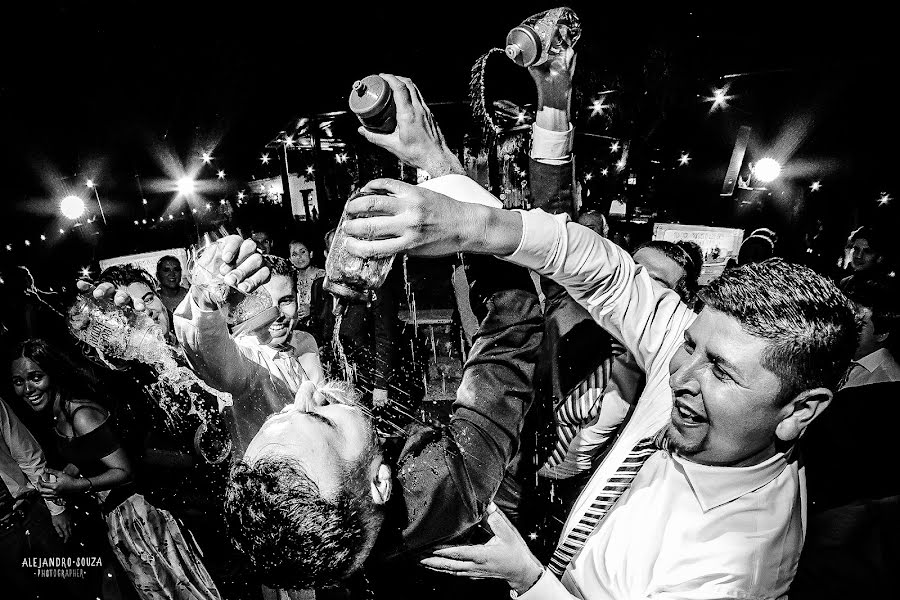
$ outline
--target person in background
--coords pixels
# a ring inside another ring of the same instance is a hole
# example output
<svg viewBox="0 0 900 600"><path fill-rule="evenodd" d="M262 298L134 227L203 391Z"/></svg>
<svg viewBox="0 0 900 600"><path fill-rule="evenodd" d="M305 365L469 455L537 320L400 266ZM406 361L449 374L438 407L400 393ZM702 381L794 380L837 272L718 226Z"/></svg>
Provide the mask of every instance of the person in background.
<svg viewBox="0 0 900 600"><path fill-rule="evenodd" d="M68 498L92 493L98 501L105 516L109 539L116 556L140 597L149 600L167 599L218 600L220 595L200 559L198 550L182 534L177 522L171 514L152 505L132 488L132 464L120 443L108 411L96 401L99 382L88 381L89 374L41 339L23 341L16 350L10 368L12 387L17 396L40 417L55 435L58 455L68 464L62 469L46 469L52 477L43 477L39 483L40 492L52 498Z"/></svg>
<svg viewBox="0 0 900 600"><path fill-rule="evenodd" d="M289 260L297 271L296 279L297 283L297 314L298 322L302 325L307 325L310 317L311 292L314 281L325 276L325 270L312 265L313 254L308 245L302 241L294 239L289 243Z"/></svg>
<svg viewBox="0 0 900 600"><path fill-rule="evenodd" d="M887 266L886 255L886 241L882 233L874 227L862 226L851 233L847 241L846 250L849 256L849 262L848 267L851 273L842 279L840 285L844 287L852 284L854 280L867 278L885 271Z"/></svg>
<svg viewBox="0 0 900 600"><path fill-rule="evenodd" d="M131 264L123 264L109 267L101 272L98 278L101 283L97 287L98 291L94 297L106 296L112 298L118 298L118 302L124 302L128 297L136 310L145 310L155 323L159 326L166 341L172 344L176 343L171 320L169 312L157 291L157 283L147 271L141 267ZM83 291L84 285L79 284L79 288Z"/></svg>
<svg viewBox="0 0 900 600"><path fill-rule="evenodd" d="M216 389L232 394L234 404L231 408L232 439L236 453L242 453L265 419L284 408L292 399L303 381L323 382L324 375L315 340L308 332L294 331L297 315L297 300L293 265L284 258L256 253L255 242L228 235L206 249L194 269L188 299L179 306L174 318L178 339L192 367L205 382ZM256 275L266 281L235 306L228 306L228 317L220 307L221 300L210 295L210 287L219 281L214 275L222 264L237 257L227 253L236 242L241 257L254 253L254 260L267 263Z"/></svg>
<svg viewBox="0 0 900 600"><path fill-rule="evenodd" d="M258 226L253 228L251 235L251 239L255 242L258 249L261 253L267 255L272 254L273 246L274 244L272 236L268 229Z"/></svg>
<svg viewBox="0 0 900 600"><path fill-rule="evenodd" d="M866 598L889 597L893 592L897 566L900 562L900 479L885 472L884 459L895 452L896 425L900 416L900 368L896 359L900 350L900 290L894 278L881 275L853 281L842 289L855 305L862 325L856 354L846 381L836 395L831 407L801 441L806 470L810 511L806 540L790 598L825 600L853 597Z"/></svg>
<svg viewBox="0 0 900 600"><path fill-rule="evenodd" d="M591 209L582 213L578 218L577 222L582 225L594 231L605 238L609 236L609 226L606 217L601 212Z"/></svg>
<svg viewBox="0 0 900 600"><path fill-rule="evenodd" d="M565 428L559 437L565 441L538 471L541 476L557 480L588 474L600 461L641 395L645 382L645 375L634 356L618 345L614 350L607 385L601 389L581 385L558 407L556 416L559 427ZM672 242L655 240L642 245L632 255L635 262L646 270L650 277L664 288L675 290L685 304L693 307L696 301L697 283L702 263L702 250L696 243L687 241ZM571 504L586 482L583 476L570 485L562 487L563 497L559 505L567 512L560 517L565 518Z"/></svg>
<svg viewBox="0 0 900 600"><path fill-rule="evenodd" d="M0 576L5 594L25 600L37 598L88 598L86 589L82 590L79 579L39 578L36 569L22 565L26 559L54 558L67 556L64 545L71 533L70 515L65 507L50 498L42 498L37 490L46 471L46 464L43 452L35 439L1 397L0 400Z"/></svg>
<svg viewBox="0 0 900 600"><path fill-rule="evenodd" d="M159 297L171 315L186 295L188 289L182 286L182 266L178 258L174 256L168 255L158 259L156 270L156 278L159 283L158 294Z"/></svg>

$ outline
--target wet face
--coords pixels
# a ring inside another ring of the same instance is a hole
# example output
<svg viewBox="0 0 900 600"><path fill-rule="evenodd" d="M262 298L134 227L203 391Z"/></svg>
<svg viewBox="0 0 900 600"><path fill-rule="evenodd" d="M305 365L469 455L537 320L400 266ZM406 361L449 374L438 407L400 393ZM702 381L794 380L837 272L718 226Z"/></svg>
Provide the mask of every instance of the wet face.
<svg viewBox="0 0 900 600"><path fill-rule="evenodd" d="M128 293L134 303L138 301L143 303L149 315L160 328L164 336L168 335L171 330L171 325L168 313L162 301L154 291L144 283L140 282L135 282L125 286L121 286L117 289Z"/></svg>
<svg viewBox="0 0 900 600"><path fill-rule="evenodd" d="M668 433L671 442L680 455L694 462L711 465L742 466L758 464L775 454L776 425L792 413L792 408L783 406L779 398L780 378L761 364L760 360L769 342L745 332L736 319L706 306L686 332L684 342L670 362L670 382L674 401Z"/></svg>
<svg viewBox="0 0 900 600"><path fill-rule="evenodd" d="M261 252L265 254L271 254L272 242L268 233L263 231L260 231L252 233L251 237Z"/></svg>
<svg viewBox="0 0 900 600"><path fill-rule="evenodd" d="M37 363L26 357L19 357L11 363L11 381L14 393L36 412L40 412L51 405L54 393L49 377Z"/></svg>
<svg viewBox="0 0 900 600"><path fill-rule="evenodd" d="M162 287L172 290L176 290L180 287L182 278L182 269L179 260L164 260L158 264L157 271L157 278Z"/></svg>
<svg viewBox="0 0 900 600"><path fill-rule="evenodd" d="M357 405L345 404L321 394L305 394L302 387L294 403L268 419L250 443L243 459L251 464L258 456L271 455L288 456L297 459L325 498L334 498L342 485L346 483L348 469L361 465L361 461L369 459L377 448L377 440L370 420Z"/></svg>
<svg viewBox="0 0 900 600"><path fill-rule="evenodd" d="M260 343L276 346L286 342L296 322L297 312L297 302L294 284L290 277L276 274L263 286L272 298L275 305L279 310L279 315L274 322L262 325L259 329L254 332Z"/></svg>
<svg viewBox="0 0 900 600"><path fill-rule="evenodd" d="M657 249L649 247L645 247L638 250L633 257L636 263L642 265L647 271L650 277L669 289L676 289L677 285L686 275L685 270L676 262Z"/></svg>
<svg viewBox="0 0 900 600"><path fill-rule="evenodd" d="M878 263L880 259L880 255L871 247L868 240L864 238L859 238L852 243L851 250L851 263L854 271L863 272L873 269Z"/></svg>
<svg viewBox="0 0 900 600"><path fill-rule="evenodd" d="M311 259L310 253L307 247L301 243L294 242L290 246L290 253L289 260L294 267L301 270L309 267Z"/></svg>

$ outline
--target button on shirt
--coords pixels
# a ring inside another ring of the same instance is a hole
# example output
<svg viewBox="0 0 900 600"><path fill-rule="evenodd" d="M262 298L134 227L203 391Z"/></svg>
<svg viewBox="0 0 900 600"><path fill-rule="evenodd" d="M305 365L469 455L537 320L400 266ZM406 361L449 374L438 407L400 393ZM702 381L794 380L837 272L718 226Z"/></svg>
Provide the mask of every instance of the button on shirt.
<svg viewBox="0 0 900 600"><path fill-rule="evenodd" d="M799 465L781 453L761 465L747 469L701 466L657 453L640 472L627 496L622 498L586 542L560 581L547 569L536 585L519 598L777 598L785 595L795 572L805 527L805 482ZM567 222L568 217L535 210L522 212L523 232L518 249L506 259L559 282L608 331L628 349L646 373L646 385L633 414L570 512L562 537L574 527L637 442L661 429L669 420L673 402L667 367L695 316L674 291L661 288L623 250L585 227Z"/></svg>

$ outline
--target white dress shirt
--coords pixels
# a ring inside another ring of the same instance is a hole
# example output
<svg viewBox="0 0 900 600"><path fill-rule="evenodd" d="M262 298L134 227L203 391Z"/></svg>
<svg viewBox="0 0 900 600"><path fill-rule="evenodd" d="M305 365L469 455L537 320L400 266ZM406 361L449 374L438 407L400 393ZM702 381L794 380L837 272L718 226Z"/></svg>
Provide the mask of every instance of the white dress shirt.
<svg viewBox="0 0 900 600"><path fill-rule="evenodd" d="M795 572L805 528L805 481L797 462L780 453L765 463L748 468L713 467L698 465L657 453L644 466L627 494L588 539L560 582L548 570L522 598L534 599L551 598L776 598L784 596ZM672 405L668 367L695 315L674 292L657 284L623 250L585 227L567 222L568 216L522 210L523 232L518 249L506 259L557 281L608 331L629 350L646 374L646 384L631 418L571 510L562 537L573 528L637 442L655 433L669 421Z"/></svg>
<svg viewBox="0 0 900 600"><path fill-rule="evenodd" d="M900 381L900 366L889 351L885 348L881 348L853 362L847 381L843 387L848 388L879 383L884 383Z"/></svg>
<svg viewBox="0 0 900 600"><path fill-rule="evenodd" d="M37 489L39 479L45 471L46 463L43 451L33 436L6 404L4 400L0 399L0 477L14 499L18 499ZM45 500L51 515L58 515L64 512L64 506Z"/></svg>

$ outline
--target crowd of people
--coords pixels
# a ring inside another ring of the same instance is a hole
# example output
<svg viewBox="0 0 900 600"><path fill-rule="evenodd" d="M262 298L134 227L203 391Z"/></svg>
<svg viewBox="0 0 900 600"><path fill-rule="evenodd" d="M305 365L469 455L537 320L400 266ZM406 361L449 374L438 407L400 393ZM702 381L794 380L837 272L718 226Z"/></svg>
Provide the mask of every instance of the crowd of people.
<svg viewBox="0 0 900 600"><path fill-rule="evenodd" d="M110 266L93 281L78 281L78 292L123 312L149 315L160 338L204 384L228 399L199 410L183 392L163 393L161 380L146 366L58 336L46 339L7 326L3 337L10 382L0 404L0 574L14 598L288 598L449 597L602 598L814 598L884 594L897 557L898 489L878 460L888 449L899 377L900 301L890 249L876 226L853 230L839 264L824 263L811 249L804 266L781 259L777 234L767 227L751 231L725 273L702 287L703 251L695 243L655 240L627 249L614 243L605 214L580 207L573 189L573 133L570 111L575 52L571 49L530 70L538 91L529 170L531 210L511 211L465 174L412 80L384 74L396 104L398 131L364 137L433 177L419 187L387 179L369 182L347 206L345 250L360 257L457 255L466 279L453 300L477 321L455 400L441 423L417 417L418 375L407 373L397 315L399 261L372 300L337 308L326 288L318 241L291 237L282 251L265 228L222 238L197 251L190 266L169 255L159 259L155 276L135 265ZM201 449L204 434L220 423L229 440L223 461ZM322 241L330 249L334 229Z"/></svg>

